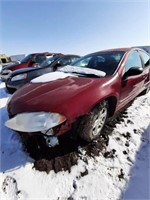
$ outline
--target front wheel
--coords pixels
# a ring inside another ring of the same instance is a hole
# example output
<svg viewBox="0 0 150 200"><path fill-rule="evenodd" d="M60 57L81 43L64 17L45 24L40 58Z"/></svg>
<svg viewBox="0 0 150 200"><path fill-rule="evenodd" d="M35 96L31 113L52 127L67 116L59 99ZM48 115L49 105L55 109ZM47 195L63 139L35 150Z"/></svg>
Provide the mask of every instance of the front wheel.
<svg viewBox="0 0 150 200"><path fill-rule="evenodd" d="M13 88L8 87L7 84L5 84L6 90L8 93L13 94L16 90Z"/></svg>
<svg viewBox="0 0 150 200"><path fill-rule="evenodd" d="M93 108L90 113L82 118L77 129L77 133L78 133L80 137L88 142L90 142L95 139L100 135L105 124L108 116L108 105L107 101L104 100Z"/></svg>

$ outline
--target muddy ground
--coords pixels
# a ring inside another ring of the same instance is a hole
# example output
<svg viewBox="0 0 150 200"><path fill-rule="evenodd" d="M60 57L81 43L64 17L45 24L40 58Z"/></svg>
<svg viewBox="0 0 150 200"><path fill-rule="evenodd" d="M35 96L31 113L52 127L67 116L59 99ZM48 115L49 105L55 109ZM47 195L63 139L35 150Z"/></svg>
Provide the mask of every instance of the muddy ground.
<svg viewBox="0 0 150 200"><path fill-rule="evenodd" d="M87 157L89 156L91 157L98 156L101 151L105 157L108 158L112 157L115 153L115 149L110 152L107 151L107 147L109 142L109 138L112 132L116 125L116 124L120 123L125 120L123 119L128 117L126 109L124 109L108 121L104 128L101 136L97 139L90 143L88 143L79 138L75 140L70 139L69 134L69 133L64 135L60 137L59 144L59 145L52 148L49 148L44 145L37 145L41 140L40 136L36 139L33 137L29 140L24 143L25 149L31 157L35 160L34 164L34 168L40 171L47 171L45 172L49 173L49 171L54 170L56 173L62 170L66 170L70 171L71 167L76 164L78 159L82 159L84 162L88 163L88 161ZM83 154L84 151L84 156Z"/></svg>

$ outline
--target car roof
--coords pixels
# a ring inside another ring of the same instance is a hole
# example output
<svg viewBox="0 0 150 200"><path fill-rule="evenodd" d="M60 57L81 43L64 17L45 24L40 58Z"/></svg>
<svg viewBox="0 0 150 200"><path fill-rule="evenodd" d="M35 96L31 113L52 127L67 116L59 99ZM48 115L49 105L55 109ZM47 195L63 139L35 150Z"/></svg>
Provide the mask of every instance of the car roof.
<svg viewBox="0 0 150 200"><path fill-rule="evenodd" d="M81 57L81 56L74 54L63 54L63 56L74 56Z"/></svg>
<svg viewBox="0 0 150 200"><path fill-rule="evenodd" d="M128 52L132 50L141 50L145 51L143 49L134 47L129 47L125 48L117 48L109 49L98 51L94 53L91 54L94 54L103 52L107 52L118 51L118 52L121 51Z"/></svg>
<svg viewBox="0 0 150 200"><path fill-rule="evenodd" d="M58 53L46 52L39 52L37 53L30 53L27 55L34 55L32 56L37 55L44 55L48 56L55 55L64 55L62 53Z"/></svg>
<svg viewBox="0 0 150 200"><path fill-rule="evenodd" d="M68 54L56 53L45 52L41 53L32 53L30 54L34 56L35 55L40 55L53 56L61 56L59 57L64 56L76 56L81 57L81 56L74 54Z"/></svg>
<svg viewBox="0 0 150 200"><path fill-rule="evenodd" d="M101 50L105 52L114 51L129 51L133 48L113 48L114 49Z"/></svg>

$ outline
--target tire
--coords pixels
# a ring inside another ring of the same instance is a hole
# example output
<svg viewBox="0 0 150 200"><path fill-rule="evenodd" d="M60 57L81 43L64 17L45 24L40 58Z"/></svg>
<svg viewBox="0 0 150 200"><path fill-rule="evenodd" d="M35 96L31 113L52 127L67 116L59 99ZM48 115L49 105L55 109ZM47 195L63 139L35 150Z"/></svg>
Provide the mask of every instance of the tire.
<svg viewBox="0 0 150 200"><path fill-rule="evenodd" d="M108 105L107 101L104 100L93 108L90 113L82 118L77 129L77 132L79 136L83 139L88 142L90 142L95 139L100 135L105 124L108 116Z"/></svg>
<svg viewBox="0 0 150 200"><path fill-rule="evenodd" d="M16 90L12 88L10 88L6 85L8 84L5 84L6 88L6 91L11 94L13 94Z"/></svg>

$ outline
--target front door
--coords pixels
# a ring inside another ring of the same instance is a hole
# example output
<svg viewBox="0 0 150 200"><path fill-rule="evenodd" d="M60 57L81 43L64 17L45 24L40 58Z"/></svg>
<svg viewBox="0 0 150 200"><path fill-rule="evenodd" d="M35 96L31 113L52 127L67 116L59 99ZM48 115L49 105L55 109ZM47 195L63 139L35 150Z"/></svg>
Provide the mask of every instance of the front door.
<svg viewBox="0 0 150 200"><path fill-rule="evenodd" d="M144 72L140 74L136 75L131 75L126 77L124 76L126 72L128 72L129 69L133 67L140 68L142 68L142 62L140 57L137 51L132 51L129 55L125 64L125 70L123 74L122 75L122 80L120 91L119 107L122 107L137 96L140 91L142 91L144 84L144 78L143 74Z"/></svg>

